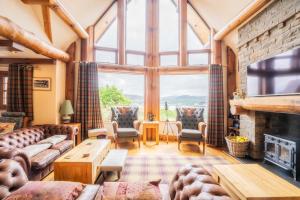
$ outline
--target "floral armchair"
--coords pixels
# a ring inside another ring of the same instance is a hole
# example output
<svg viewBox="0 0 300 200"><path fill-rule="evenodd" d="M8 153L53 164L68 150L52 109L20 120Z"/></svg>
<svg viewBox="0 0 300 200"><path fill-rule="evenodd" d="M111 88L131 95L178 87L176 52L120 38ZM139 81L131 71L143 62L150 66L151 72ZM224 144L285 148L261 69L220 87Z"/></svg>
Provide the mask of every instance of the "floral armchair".
<svg viewBox="0 0 300 200"><path fill-rule="evenodd" d="M141 122L139 121L138 120L138 107L131 107L124 106L120 107L113 107L111 108L112 114L112 119L111 119L113 127L114 133L115 147L117 148L118 143L120 139L134 139L132 140L137 139L139 147L140 147L140 135L139 130Z"/></svg>
<svg viewBox="0 0 300 200"><path fill-rule="evenodd" d="M205 153L205 149L206 139L205 132L206 124L204 121L203 115L204 111L204 108L194 107L178 107L180 108L176 108L177 115L176 120L176 125L178 129L178 148L180 151L180 145L182 141L193 141L198 142L199 146L201 141L203 142L203 154Z"/></svg>

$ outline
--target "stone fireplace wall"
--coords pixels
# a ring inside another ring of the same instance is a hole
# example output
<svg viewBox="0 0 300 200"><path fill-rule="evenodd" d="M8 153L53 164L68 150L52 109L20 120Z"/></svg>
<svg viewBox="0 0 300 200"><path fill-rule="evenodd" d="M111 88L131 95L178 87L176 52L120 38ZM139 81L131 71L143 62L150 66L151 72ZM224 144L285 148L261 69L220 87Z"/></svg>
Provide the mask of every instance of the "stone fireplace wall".
<svg viewBox="0 0 300 200"><path fill-rule="evenodd" d="M300 0L275 0L275 1L238 30L238 43L239 48L238 54L239 62L240 84L240 88L246 92L247 85L246 84L247 65L272 56L300 46Z"/></svg>
<svg viewBox="0 0 300 200"><path fill-rule="evenodd" d="M276 55L294 48L300 47L300 0L274 0L270 5L244 25L238 30L238 48L239 70L240 81L239 86L246 94L247 82L247 66L250 64L269 57ZM252 111L247 112L249 113L240 116L240 134L249 138L251 142L250 149L250 156L254 158L263 158L263 150L264 134L272 129L277 130L274 127L287 124L279 124L285 121L283 120L278 120L278 123L275 123L277 117L271 117L272 124L269 123L270 118L270 114Z"/></svg>

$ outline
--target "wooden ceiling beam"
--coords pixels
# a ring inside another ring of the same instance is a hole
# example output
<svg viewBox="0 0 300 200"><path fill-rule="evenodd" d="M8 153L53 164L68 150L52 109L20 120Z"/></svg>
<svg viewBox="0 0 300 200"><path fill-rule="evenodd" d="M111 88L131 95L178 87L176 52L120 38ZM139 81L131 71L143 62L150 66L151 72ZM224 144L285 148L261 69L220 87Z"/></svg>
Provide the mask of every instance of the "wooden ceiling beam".
<svg viewBox="0 0 300 200"><path fill-rule="evenodd" d="M27 64L47 64L52 65L56 64L56 60L54 59L37 58L0 58L0 64L14 64L18 63Z"/></svg>
<svg viewBox="0 0 300 200"><path fill-rule="evenodd" d="M21 0L23 3L28 4L35 4L44 5L50 7L66 24L71 27L71 28L80 38L85 39L89 37L88 33L85 30L76 20L72 15L63 5L59 0Z"/></svg>
<svg viewBox="0 0 300 200"><path fill-rule="evenodd" d="M271 0L256 0L251 3L244 9L234 18L218 32L215 34L214 39L215 40L221 40L229 33L240 25L246 21L269 3L273 1Z"/></svg>
<svg viewBox="0 0 300 200"><path fill-rule="evenodd" d="M40 39L32 33L28 31L25 30L7 18L6 17L0 16L0 36L2 36L19 44L29 49L30 49L38 54L40 54L50 58L57 59L66 62L69 60L69 55L65 52L61 50L56 48L52 45Z"/></svg>
<svg viewBox="0 0 300 200"><path fill-rule="evenodd" d="M44 5L41 5L42 12L43 18L44 30L50 41L53 42L52 40L52 36L51 21L50 8Z"/></svg>

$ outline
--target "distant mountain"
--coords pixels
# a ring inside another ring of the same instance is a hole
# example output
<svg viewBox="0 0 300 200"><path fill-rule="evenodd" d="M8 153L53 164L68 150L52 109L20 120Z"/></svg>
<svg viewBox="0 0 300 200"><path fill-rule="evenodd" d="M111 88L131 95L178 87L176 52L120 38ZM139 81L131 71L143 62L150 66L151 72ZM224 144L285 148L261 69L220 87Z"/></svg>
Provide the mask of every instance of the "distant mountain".
<svg viewBox="0 0 300 200"><path fill-rule="evenodd" d="M176 96L171 96L161 97L160 103L162 104L160 105L164 105L165 102L168 102L169 106L183 106L188 105L199 106L207 104L207 97L203 96L199 96L183 95L180 95ZM135 104L142 105L144 101L144 100L143 96L125 94L125 96L132 100L133 103Z"/></svg>

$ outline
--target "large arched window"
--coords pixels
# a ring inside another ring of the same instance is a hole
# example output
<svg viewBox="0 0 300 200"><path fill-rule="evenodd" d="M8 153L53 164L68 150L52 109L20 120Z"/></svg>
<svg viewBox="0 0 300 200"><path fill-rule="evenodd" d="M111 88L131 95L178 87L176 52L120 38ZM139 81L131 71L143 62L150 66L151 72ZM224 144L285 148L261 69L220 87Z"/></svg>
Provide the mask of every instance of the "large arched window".
<svg viewBox="0 0 300 200"><path fill-rule="evenodd" d="M180 1L176 0L117 0L111 7L99 22L101 24L95 26L95 32L100 32L103 34L96 34L95 47L95 60L98 62L118 64L118 56L120 52L118 42L123 39L125 44L124 55L126 65L139 66L146 66L146 59L158 59L158 62L151 63L158 63L159 66L180 66L179 62L180 52L180 21L179 19L182 14L179 8ZM210 63L210 29L200 16L188 2L185 13L186 21L186 38L185 40L187 45L185 55L187 61L187 65L194 66L206 65ZM152 48L147 48L148 36L147 31L151 32L156 31L155 37L151 41L155 43ZM118 18L118 12L123 9L118 7L119 1L125 1L121 4L125 6L123 18ZM156 24L147 23L147 20L153 20L146 16L157 16ZM124 26L118 28L118 19L124 21ZM118 32L124 31L124 38L118 38ZM150 7L148 2L154 2L157 6ZM155 48L156 44L158 46L156 52ZM151 25L153 27L146 27ZM146 52L150 50L151 52Z"/></svg>

